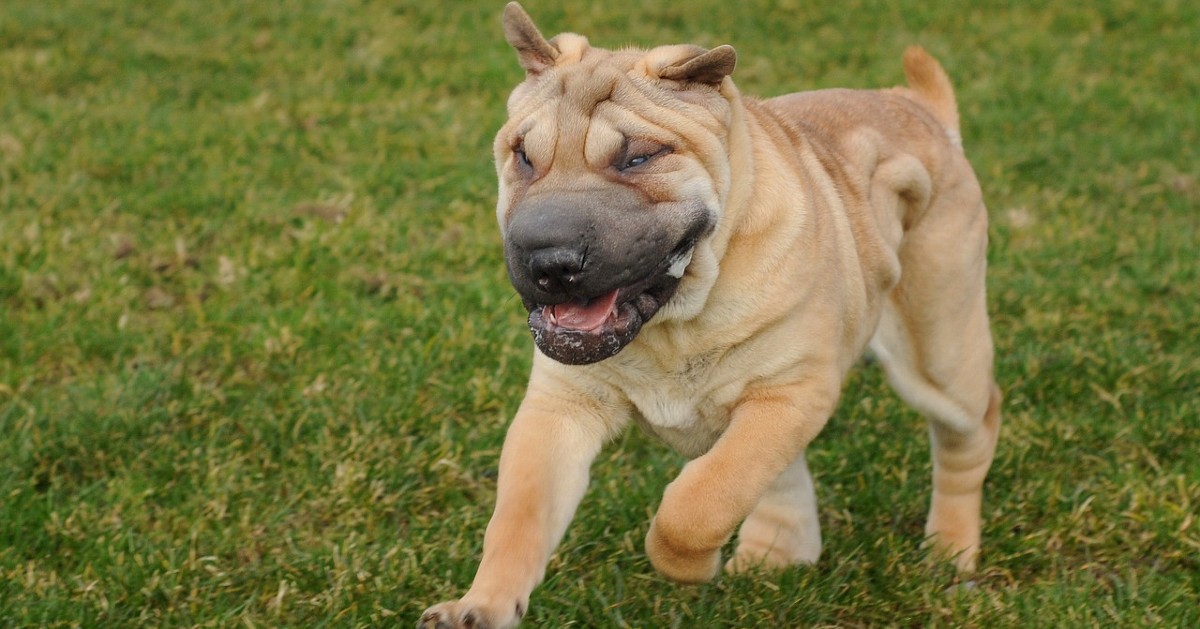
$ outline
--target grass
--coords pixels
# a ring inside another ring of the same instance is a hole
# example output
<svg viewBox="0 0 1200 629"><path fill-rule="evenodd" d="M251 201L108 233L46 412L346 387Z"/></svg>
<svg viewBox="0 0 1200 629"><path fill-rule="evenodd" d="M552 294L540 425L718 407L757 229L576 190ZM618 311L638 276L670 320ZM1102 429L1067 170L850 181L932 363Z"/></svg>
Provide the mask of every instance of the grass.
<svg viewBox="0 0 1200 629"><path fill-rule="evenodd" d="M497 26L500 4L292 0L276 3L86 0L6 0L0 20L0 626L79 627L156 626L338 627L412 624L424 606L461 593L470 582L493 497L498 445L523 390L531 349L519 303L506 283L494 221L490 140L520 71ZM549 627L1002 626L1195 626L1200 618L1200 255L1199 71L1193 55L1200 8L1184 1L978 2L967 8L919 2L696 2L526 5L547 32L584 31L597 44L732 43L741 53L736 79L745 92L766 95L826 86L875 87L901 82L899 57L906 44L922 43L941 59L958 85L966 143L992 209L990 291L1006 422L985 505L985 555L973 588L924 563L918 548L930 469L921 419L895 399L872 366L855 372L836 417L811 452L827 547L820 566L680 588L655 575L640 549L649 516L682 460L633 431L602 453L585 503L534 598L528 625Z"/></svg>

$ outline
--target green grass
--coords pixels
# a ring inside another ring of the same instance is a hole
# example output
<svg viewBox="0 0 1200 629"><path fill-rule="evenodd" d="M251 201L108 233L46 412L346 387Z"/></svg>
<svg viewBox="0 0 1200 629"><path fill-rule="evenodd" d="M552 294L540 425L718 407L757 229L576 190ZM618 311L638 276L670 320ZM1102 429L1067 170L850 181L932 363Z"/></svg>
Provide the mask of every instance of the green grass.
<svg viewBox="0 0 1200 629"><path fill-rule="evenodd" d="M495 225L490 140L520 71L498 28L500 4L299 0L271 3L87 0L5 0L0 12L0 626L409 626L426 605L460 594L470 582L492 501L499 443L523 391L531 350L519 303L506 283ZM736 45L742 91L766 95L826 86L873 87L900 83L904 46L920 42L940 58L958 85L967 149L979 172L992 214L990 291L1006 422L985 505L985 557L972 589L923 562L919 547L930 473L923 422L888 391L875 367L864 367L848 384L840 411L812 449L827 550L820 565L684 588L656 576L640 548L649 517L681 459L631 431L600 455L588 496L533 601L528 624L541 627L1006 626L1195 626L1200 619L1200 196L1200 72L1194 54L1200 4L1178 1L898 3L698 0L686 3L527 3L545 31L576 30L603 46L681 42Z"/></svg>

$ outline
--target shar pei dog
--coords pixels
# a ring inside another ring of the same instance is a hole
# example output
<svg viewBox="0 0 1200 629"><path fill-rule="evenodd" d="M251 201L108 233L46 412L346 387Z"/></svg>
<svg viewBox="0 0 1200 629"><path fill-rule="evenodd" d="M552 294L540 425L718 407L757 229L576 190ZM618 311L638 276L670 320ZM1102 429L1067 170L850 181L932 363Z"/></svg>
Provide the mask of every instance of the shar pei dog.
<svg viewBox="0 0 1200 629"><path fill-rule="evenodd" d="M681 45L611 51L590 46L585 37L567 32L547 40L515 2L504 10L503 30L527 75L508 98L508 118L493 143L499 183L497 213L510 279L528 312L535 350L528 388L502 446L495 511L484 536L481 564L465 596L429 608L417 624L421 628L512 627L519 622L588 485L590 464L605 443L632 421L690 459L666 489L646 536L645 549L653 566L671 580L696 584L728 571L816 562L822 549L815 494L804 451L834 412L845 376L869 347L896 391L929 420L932 451L932 495L925 531L930 552L966 572L974 569L980 546L982 488L996 446L1000 417L985 292L987 215L977 178L961 147L955 94L943 68L921 48L910 48L903 57L908 86L877 91L837 89L797 93L764 100L743 96L730 78L737 60L734 48ZM733 555L722 564L721 549L737 531Z"/></svg>

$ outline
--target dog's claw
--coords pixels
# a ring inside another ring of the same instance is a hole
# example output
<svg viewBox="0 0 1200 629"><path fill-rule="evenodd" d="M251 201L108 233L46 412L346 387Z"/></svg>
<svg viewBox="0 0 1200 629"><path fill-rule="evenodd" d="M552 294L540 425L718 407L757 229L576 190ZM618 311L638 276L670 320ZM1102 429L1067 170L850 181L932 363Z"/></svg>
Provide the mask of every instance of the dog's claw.
<svg viewBox="0 0 1200 629"><path fill-rule="evenodd" d="M464 605L457 601L438 605L426 611L416 625L417 629L496 629L512 627L520 621L520 616L507 620L490 615L488 610L471 605Z"/></svg>
<svg viewBox="0 0 1200 629"><path fill-rule="evenodd" d="M452 626L448 623L440 612L434 611L429 611L422 615L416 626L419 629L452 629Z"/></svg>

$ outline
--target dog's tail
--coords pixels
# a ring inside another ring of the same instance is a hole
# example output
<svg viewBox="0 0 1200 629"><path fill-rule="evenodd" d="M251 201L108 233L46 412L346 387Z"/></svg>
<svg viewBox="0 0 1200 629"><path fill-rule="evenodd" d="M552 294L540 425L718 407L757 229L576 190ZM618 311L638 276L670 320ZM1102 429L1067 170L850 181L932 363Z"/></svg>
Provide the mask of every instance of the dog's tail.
<svg viewBox="0 0 1200 629"><path fill-rule="evenodd" d="M908 84L916 100L927 107L938 121L946 128L952 140L961 145L958 110L953 88L950 79L938 61L922 48L917 46L911 46L904 52L903 63Z"/></svg>

